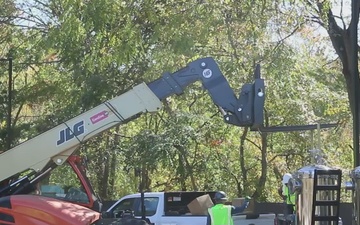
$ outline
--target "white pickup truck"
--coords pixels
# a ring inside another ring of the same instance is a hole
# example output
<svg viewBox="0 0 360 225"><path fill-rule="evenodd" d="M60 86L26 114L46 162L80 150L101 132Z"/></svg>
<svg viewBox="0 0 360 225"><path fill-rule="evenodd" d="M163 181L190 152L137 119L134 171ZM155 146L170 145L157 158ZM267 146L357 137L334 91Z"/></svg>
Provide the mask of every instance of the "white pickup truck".
<svg viewBox="0 0 360 225"><path fill-rule="evenodd" d="M208 193L212 199L215 193L216 192L150 192L148 193L144 193L145 214L147 219L149 219L152 224L157 225L206 225L207 217L206 215L191 215L187 206L191 201L200 196ZM116 218L121 212L129 210L134 212L135 217L141 218L141 194L139 193L125 196L112 205L106 212L112 215ZM274 225L274 215L262 215L257 219L248 219L244 216L234 216L234 225L246 225L250 224L263 225Z"/></svg>

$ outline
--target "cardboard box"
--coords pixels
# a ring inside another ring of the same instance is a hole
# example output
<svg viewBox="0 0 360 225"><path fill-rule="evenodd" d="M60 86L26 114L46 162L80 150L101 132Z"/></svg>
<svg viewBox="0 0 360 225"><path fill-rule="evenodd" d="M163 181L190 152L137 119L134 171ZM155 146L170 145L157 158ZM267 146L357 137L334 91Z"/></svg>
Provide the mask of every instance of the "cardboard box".
<svg viewBox="0 0 360 225"><path fill-rule="evenodd" d="M194 215L207 215L208 213L208 208L210 208L214 205L209 195L207 194L198 197L188 204L187 206L190 211L191 214Z"/></svg>
<svg viewBox="0 0 360 225"><path fill-rule="evenodd" d="M248 207L243 213L245 214L254 213L255 209L255 202L252 198L249 202L249 206ZM246 198L234 198L232 201L232 205L238 207L242 205L244 203L245 199Z"/></svg>

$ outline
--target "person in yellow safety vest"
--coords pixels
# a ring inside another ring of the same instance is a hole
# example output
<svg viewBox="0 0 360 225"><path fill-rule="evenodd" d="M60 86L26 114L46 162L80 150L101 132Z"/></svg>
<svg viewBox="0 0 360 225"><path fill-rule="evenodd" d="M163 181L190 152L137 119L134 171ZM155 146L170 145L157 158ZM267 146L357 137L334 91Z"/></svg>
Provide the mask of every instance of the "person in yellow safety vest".
<svg viewBox="0 0 360 225"><path fill-rule="evenodd" d="M226 205L224 204L228 199L224 191L219 191L214 195L215 204L214 206L208 209L207 224L208 225L233 225L233 222L232 215L237 214L242 212L248 207L249 203L249 197L246 197L244 202L241 206L237 207L230 205Z"/></svg>
<svg viewBox="0 0 360 225"><path fill-rule="evenodd" d="M296 196L295 194L290 192L289 186L289 182L292 177L292 175L288 173L285 173L282 180L282 195L284 200L286 204L286 214L294 214L296 201Z"/></svg>

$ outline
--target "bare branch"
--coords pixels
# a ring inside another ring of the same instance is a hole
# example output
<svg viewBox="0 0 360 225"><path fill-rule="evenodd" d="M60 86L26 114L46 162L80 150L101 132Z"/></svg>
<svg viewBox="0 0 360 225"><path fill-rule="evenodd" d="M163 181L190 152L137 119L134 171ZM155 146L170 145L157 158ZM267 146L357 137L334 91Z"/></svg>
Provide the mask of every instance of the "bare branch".
<svg viewBox="0 0 360 225"><path fill-rule="evenodd" d="M49 8L49 5L38 0L34 0L34 2L40 5L45 8Z"/></svg>
<svg viewBox="0 0 360 225"><path fill-rule="evenodd" d="M50 61L34 62L24 62L18 63L16 64L25 65L36 65L47 64L51 64L60 63L63 61L61 60L52 60L54 61Z"/></svg>
<svg viewBox="0 0 360 225"><path fill-rule="evenodd" d="M24 21L30 22L36 24L37 24L37 21L33 19L31 19L30 15L29 17L19 16L11 16L11 18L10 16L11 20L19 20L19 22Z"/></svg>
<svg viewBox="0 0 360 225"><path fill-rule="evenodd" d="M339 57L338 55L335 59L331 60L328 62L322 65L321 67L324 67L333 63L337 61L338 61Z"/></svg>
<svg viewBox="0 0 360 225"><path fill-rule="evenodd" d="M205 122L201 125L199 126L197 132L198 132L206 125L210 123L211 119L219 114L219 112L214 113L211 117L210 115L210 120L209 120Z"/></svg>
<svg viewBox="0 0 360 225"><path fill-rule="evenodd" d="M283 38L280 38L282 39L278 41L274 48L270 51L269 51L268 55L264 56L263 59L259 60L258 64L259 63L260 63L269 58L267 56L271 54L284 43L284 41L294 35L299 29L303 24L306 24L303 22L301 23L297 26L296 26L294 30L292 31L287 35ZM272 57L272 61L271 59L270 63L274 61L275 59L276 61L275 57Z"/></svg>
<svg viewBox="0 0 360 225"><path fill-rule="evenodd" d="M277 154L271 158L268 162L268 163L272 163L276 158L281 157L297 156L301 156L304 154L300 153L295 152L297 151L292 150L292 151L285 152L283 153Z"/></svg>
<svg viewBox="0 0 360 225"><path fill-rule="evenodd" d="M191 102L190 103L188 107L189 109L190 110L192 106L196 103L197 99L197 95L195 93L193 96L193 101Z"/></svg>
<svg viewBox="0 0 360 225"><path fill-rule="evenodd" d="M24 103L21 103L21 104L18 110L17 111L17 112L12 124L12 127L15 127L17 122L19 118L20 113L24 105Z"/></svg>
<svg viewBox="0 0 360 225"><path fill-rule="evenodd" d="M246 141L250 142L252 144L256 147L257 147L261 152L262 148L261 146L257 144L253 141L247 138L246 137Z"/></svg>
<svg viewBox="0 0 360 225"><path fill-rule="evenodd" d="M316 23L324 27L325 25L326 24L319 20L310 20L308 21Z"/></svg>
<svg viewBox="0 0 360 225"><path fill-rule="evenodd" d="M318 10L314 5L313 2L312 2L309 0L305 1L305 2L309 7L310 5L310 9L311 8L318 14L320 14L319 8Z"/></svg>
<svg viewBox="0 0 360 225"><path fill-rule="evenodd" d="M32 4L28 2L27 4L23 4L24 8L23 9L23 14L29 15L25 18L22 19L32 22L38 26L46 27L48 26L48 22L44 21L44 19L49 20L54 17L54 16L49 9L49 5L46 4L39 1L34 1L36 2ZM34 10L36 10L41 13L38 13L34 12Z"/></svg>
<svg viewBox="0 0 360 225"><path fill-rule="evenodd" d="M345 20L344 22L343 15L343 2L344 4L343 0L341 0L340 14L340 18L341 20L343 25L343 29L346 29Z"/></svg>
<svg viewBox="0 0 360 225"><path fill-rule="evenodd" d="M37 30L43 33L47 33L48 32L43 29L38 27L28 26L27 25L17 24L10 23L8 24L7 25L15 27L23 28L27 29L31 30L29 29Z"/></svg>
<svg viewBox="0 0 360 225"><path fill-rule="evenodd" d="M325 25L324 23L319 16L312 15L310 16L305 16L305 20L307 21L316 23L324 27Z"/></svg>
<svg viewBox="0 0 360 225"><path fill-rule="evenodd" d="M345 31L346 27L345 22L342 16L339 16L333 15L333 17L341 20L343 25L343 28Z"/></svg>

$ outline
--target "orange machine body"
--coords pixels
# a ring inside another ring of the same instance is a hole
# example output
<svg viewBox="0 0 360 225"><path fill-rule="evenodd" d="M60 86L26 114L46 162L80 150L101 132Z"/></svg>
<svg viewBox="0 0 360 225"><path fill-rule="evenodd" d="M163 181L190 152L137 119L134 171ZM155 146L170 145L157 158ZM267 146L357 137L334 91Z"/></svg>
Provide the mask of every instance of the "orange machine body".
<svg viewBox="0 0 360 225"><path fill-rule="evenodd" d="M5 225L70 225L90 225L100 218L100 213L79 205L47 197L35 195L11 195L13 196L2 197L0 203L0 224Z"/></svg>

